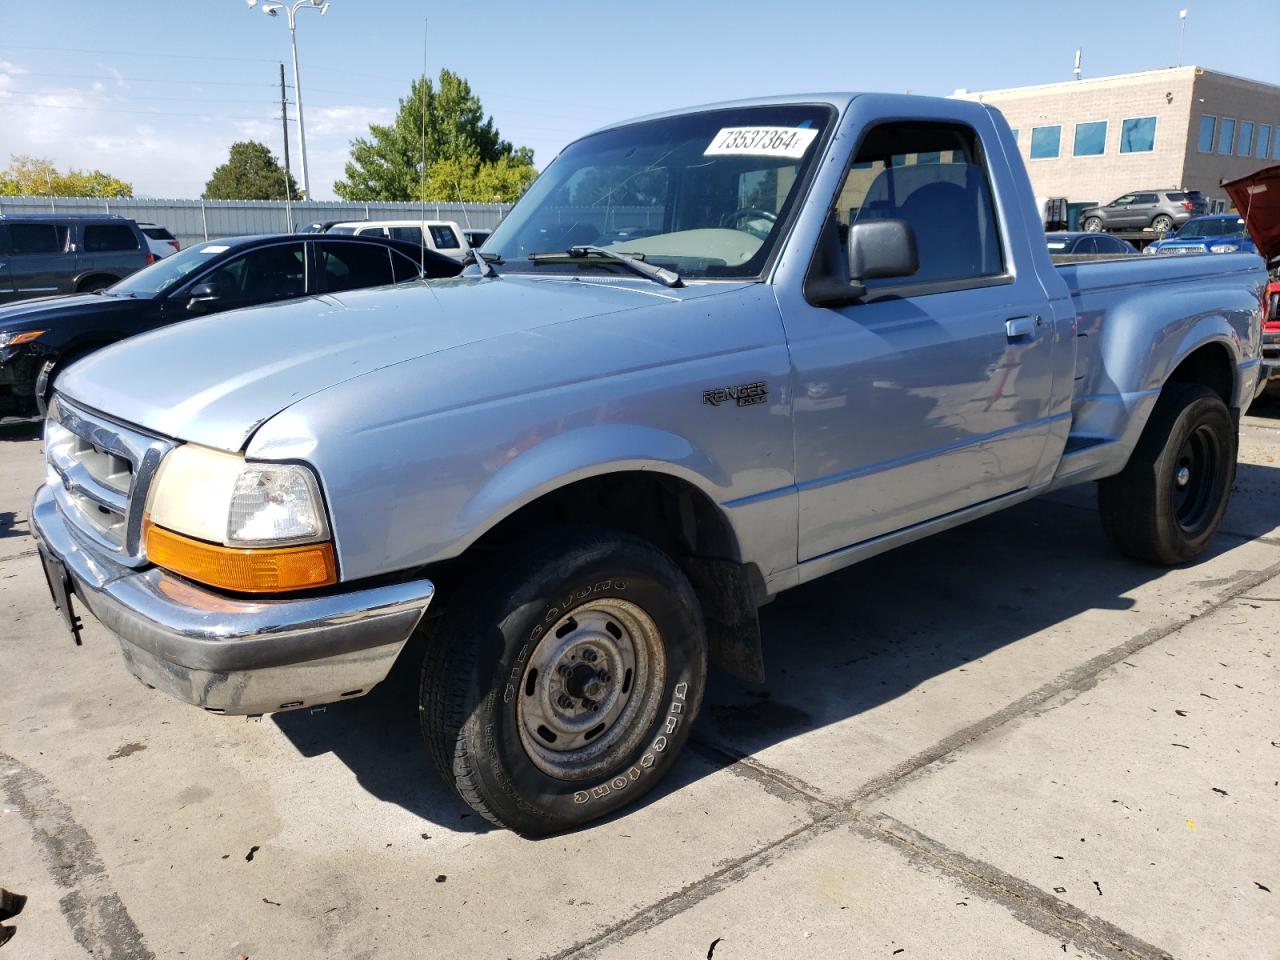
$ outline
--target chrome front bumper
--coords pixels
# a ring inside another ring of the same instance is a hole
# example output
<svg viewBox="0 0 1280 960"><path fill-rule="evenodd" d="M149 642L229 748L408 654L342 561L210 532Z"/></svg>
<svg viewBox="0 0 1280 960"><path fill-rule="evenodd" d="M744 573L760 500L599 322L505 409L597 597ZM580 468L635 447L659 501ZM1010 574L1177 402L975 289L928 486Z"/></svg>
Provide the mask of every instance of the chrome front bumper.
<svg viewBox="0 0 1280 960"><path fill-rule="evenodd" d="M128 667L144 684L215 713L253 715L316 705L362 695L383 679L429 606L435 587L426 579L303 599L277 600L232 599L197 586L157 568L133 569L106 557L75 536L47 485L37 491L31 514L33 531L42 547L66 566L75 596L118 639Z"/></svg>

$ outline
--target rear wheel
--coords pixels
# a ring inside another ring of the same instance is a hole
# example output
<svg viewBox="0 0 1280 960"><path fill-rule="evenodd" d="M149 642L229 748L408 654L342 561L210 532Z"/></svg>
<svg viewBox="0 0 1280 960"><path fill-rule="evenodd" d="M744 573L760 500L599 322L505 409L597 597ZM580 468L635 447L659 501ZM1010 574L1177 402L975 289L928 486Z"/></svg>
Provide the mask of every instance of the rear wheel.
<svg viewBox="0 0 1280 960"><path fill-rule="evenodd" d="M1159 215L1153 219L1152 224L1153 231L1159 234L1164 234L1170 231L1173 226L1173 222L1172 218L1166 215Z"/></svg>
<svg viewBox="0 0 1280 960"><path fill-rule="evenodd" d="M554 833L597 818L634 801L654 786L672 766L689 733L702 696L706 671L706 643L701 611L691 585L671 558L650 544L622 534L584 529L561 532L520 556L502 574L482 580L455 597L429 641L422 676L420 705L424 737L438 769L477 812L496 824L530 835Z"/></svg>
<svg viewBox="0 0 1280 960"><path fill-rule="evenodd" d="M1166 386L1124 471L1099 483L1099 505L1104 528L1121 551L1136 558L1169 565L1188 561L1202 552L1217 531L1227 508L1236 459L1237 441L1230 413L1220 396L1203 385L1173 383Z"/></svg>
<svg viewBox="0 0 1280 960"><path fill-rule="evenodd" d="M1089 217L1084 220L1082 225L1084 230L1088 232L1100 232L1102 228L1102 220L1097 217Z"/></svg>

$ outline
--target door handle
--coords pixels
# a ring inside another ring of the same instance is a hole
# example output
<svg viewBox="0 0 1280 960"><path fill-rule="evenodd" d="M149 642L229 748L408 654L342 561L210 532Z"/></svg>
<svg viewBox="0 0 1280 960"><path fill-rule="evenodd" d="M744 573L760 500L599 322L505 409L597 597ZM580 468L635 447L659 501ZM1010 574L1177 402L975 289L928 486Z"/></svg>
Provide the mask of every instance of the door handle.
<svg viewBox="0 0 1280 960"><path fill-rule="evenodd" d="M1009 340L1028 338L1034 335L1036 328L1041 325L1041 317L1022 316L1009 319L1005 321L1006 335Z"/></svg>

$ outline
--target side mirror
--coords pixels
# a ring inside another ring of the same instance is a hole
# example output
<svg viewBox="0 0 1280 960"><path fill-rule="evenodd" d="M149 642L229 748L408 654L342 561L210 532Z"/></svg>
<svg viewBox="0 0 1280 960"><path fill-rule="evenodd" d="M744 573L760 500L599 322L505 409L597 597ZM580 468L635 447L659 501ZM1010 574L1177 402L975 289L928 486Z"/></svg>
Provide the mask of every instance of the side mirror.
<svg viewBox="0 0 1280 960"><path fill-rule="evenodd" d="M187 309L192 312L202 312L221 298L217 288L214 284L205 282L191 288L188 294L189 298Z"/></svg>
<svg viewBox="0 0 1280 960"><path fill-rule="evenodd" d="M849 276L853 282L915 275L919 268L917 245L912 227L905 220L885 219L855 223L850 226L847 241Z"/></svg>
<svg viewBox="0 0 1280 960"><path fill-rule="evenodd" d="M805 286L806 299L814 305L833 307L856 303L866 295L865 281L915 275L919 268L917 247L913 229L905 220L883 219L853 223L847 230L847 254L848 282L829 276L811 279Z"/></svg>

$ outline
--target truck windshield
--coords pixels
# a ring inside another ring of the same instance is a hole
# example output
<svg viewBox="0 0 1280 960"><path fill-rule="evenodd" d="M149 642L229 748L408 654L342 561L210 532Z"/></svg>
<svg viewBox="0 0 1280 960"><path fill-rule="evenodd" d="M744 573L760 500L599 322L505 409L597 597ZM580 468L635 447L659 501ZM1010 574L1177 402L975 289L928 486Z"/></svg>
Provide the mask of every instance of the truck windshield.
<svg viewBox="0 0 1280 960"><path fill-rule="evenodd" d="M714 110L631 124L593 134L568 146L539 178L485 244L485 253L501 256L502 272L577 273L587 271L629 274L605 256L530 261L530 256L591 246L626 253L690 279L758 277L778 241L835 112L827 105L789 105Z"/></svg>

